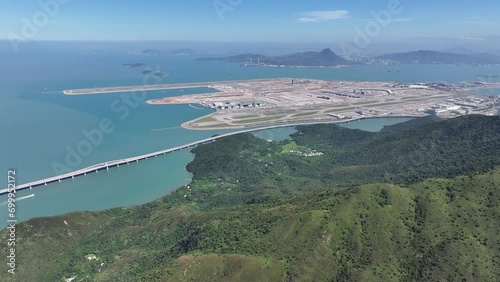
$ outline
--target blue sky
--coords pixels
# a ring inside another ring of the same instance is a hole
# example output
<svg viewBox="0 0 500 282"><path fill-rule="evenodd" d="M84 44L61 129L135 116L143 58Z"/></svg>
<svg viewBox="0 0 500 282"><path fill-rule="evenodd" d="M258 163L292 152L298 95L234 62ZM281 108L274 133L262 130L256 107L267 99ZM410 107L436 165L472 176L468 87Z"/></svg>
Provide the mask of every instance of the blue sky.
<svg viewBox="0 0 500 282"><path fill-rule="evenodd" d="M266 41L295 42L328 42L350 40L354 37L356 28L364 29L373 18L372 12L387 10L388 3L395 0L358 0L354 1L312 0L297 1L291 0L194 0L190 1L154 0L135 1L103 0L0 0L0 39L7 39L14 34L22 36L26 21L33 23L36 15L43 17L43 8L40 3L68 2L64 4L58 4L58 11L48 17L47 24L35 25L37 29L30 40L179 40L214 41ZM456 0L399 0L402 11L391 14L392 22L377 33L377 40L395 41L410 38L451 38L467 41L475 41L499 35L500 21L496 18L500 8L500 1L478 0L474 1Z"/></svg>

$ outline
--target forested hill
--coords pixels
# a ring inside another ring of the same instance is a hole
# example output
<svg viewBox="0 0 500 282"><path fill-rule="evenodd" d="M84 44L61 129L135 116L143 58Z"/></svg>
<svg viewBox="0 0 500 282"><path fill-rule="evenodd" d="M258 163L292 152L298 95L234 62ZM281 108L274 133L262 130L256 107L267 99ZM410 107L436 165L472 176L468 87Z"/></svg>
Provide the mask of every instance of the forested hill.
<svg viewBox="0 0 500 282"><path fill-rule="evenodd" d="M268 142L247 134L232 136L195 148L196 157L187 167L195 176L190 184L153 203L127 209L120 208L99 212L74 213L57 217L32 219L17 226L17 269L11 281L62 281L66 278L76 277L74 281L495 281L500 275L500 227L497 222L500 217L500 117L467 116L450 120L440 120L430 117L388 127L377 134L330 125L300 126L290 141ZM2 241L6 240L9 232L3 231ZM7 273L6 264L2 264L0 271Z"/></svg>
<svg viewBox="0 0 500 282"><path fill-rule="evenodd" d="M357 132L338 127L327 125L318 125L307 127L299 127L300 134L296 134L294 139L299 145L310 146L325 151L326 158L320 168L322 177L327 178L343 179L357 183L375 180L402 183L420 180L431 177L449 177L479 171L486 171L500 164L500 117L487 117L476 115L471 115L437 122L433 116L389 127L379 133L371 133Z"/></svg>

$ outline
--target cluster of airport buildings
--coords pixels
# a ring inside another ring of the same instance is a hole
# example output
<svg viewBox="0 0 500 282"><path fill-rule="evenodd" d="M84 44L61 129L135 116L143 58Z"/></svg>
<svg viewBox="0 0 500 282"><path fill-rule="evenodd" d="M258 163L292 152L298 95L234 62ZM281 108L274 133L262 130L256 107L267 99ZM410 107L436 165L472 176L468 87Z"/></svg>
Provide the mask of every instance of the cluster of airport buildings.
<svg viewBox="0 0 500 282"><path fill-rule="evenodd" d="M219 110L228 109L239 109L244 108L259 107L265 105L265 103L260 101L244 101L240 102L214 102L208 105L210 106L208 107Z"/></svg>
<svg viewBox="0 0 500 282"><path fill-rule="evenodd" d="M472 96L464 98L450 99L446 100L446 103L440 104L436 104L427 109L423 111L430 114L440 115L459 114L459 115L470 114L483 114L489 111L495 111L494 103L478 97Z"/></svg>

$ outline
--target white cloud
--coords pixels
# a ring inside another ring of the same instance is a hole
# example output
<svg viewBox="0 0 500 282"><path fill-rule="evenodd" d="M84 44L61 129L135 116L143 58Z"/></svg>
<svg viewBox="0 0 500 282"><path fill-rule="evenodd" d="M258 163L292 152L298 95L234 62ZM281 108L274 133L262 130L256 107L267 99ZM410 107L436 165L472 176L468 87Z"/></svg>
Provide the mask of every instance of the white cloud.
<svg viewBox="0 0 500 282"><path fill-rule="evenodd" d="M482 37L478 37L468 36L459 36L458 39L468 41L481 41L486 40Z"/></svg>
<svg viewBox="0 0 500 282"><path fill-rule="evenodd" d="M413 20L409 18L396 18L391 20L393 22L408 22Z"/></svg>
<svg viewBox="0 0 500 282"><path fill-rule="evenodd" d="M300 18L297 19L298 22L305 23L309 23L313 22L314 23L328 21L341 19L348 18L349 16L349 11L345 10L332 10L330 11L320 11L304 12L299 14Z"/></svg>

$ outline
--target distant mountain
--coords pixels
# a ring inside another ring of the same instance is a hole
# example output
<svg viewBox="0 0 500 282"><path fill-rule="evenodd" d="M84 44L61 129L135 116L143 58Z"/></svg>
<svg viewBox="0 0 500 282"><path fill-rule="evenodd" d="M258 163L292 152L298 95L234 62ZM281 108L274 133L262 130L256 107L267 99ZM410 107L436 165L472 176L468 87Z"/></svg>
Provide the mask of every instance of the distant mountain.
<svg viewBox="0 0 500 282"><path fill-rule="evenodd" d="M323 66L327 67L354 64L354 62L345 59L335 54L331 49L327 48L319 52L312 52L314 51L295 53L282 56L268 56L257 54L242 54L228 57L208 58L199 58L195 61L221 61L239 63L247 63L253 65L260 65L297 66L316 67Z"/></svg>
<svg viewBox="0 0 500 282"><path fill-rule="evenodd" d="M166 51L162 51L155 49L147 49L140 52L141 55L155 55L159 56L166 55L195 55L196 53L196 51L186 48L182 48L184 49L178 49Z"/></svg>
<svg viewBox="0 0 500 282"><path fill-rule="evenodd" d="M404 53L398 53L388 54L376 57L376 59L387 60L395 61L399 63L416 64L466 64L479 65L496 64L500 64L500 57L486 53L469 55L452 53L439 52L435 51L421 50L419 51L410 52Z"/></svg>
<svg viewBox="0 0 500 282"><path fill-rule="evenodd" d="M473 55L478 53L478 51L475 51L475 50L460 46L455 47L446 49L440 50L440 52L447 53L461 54L468 55Z"/></svg>

